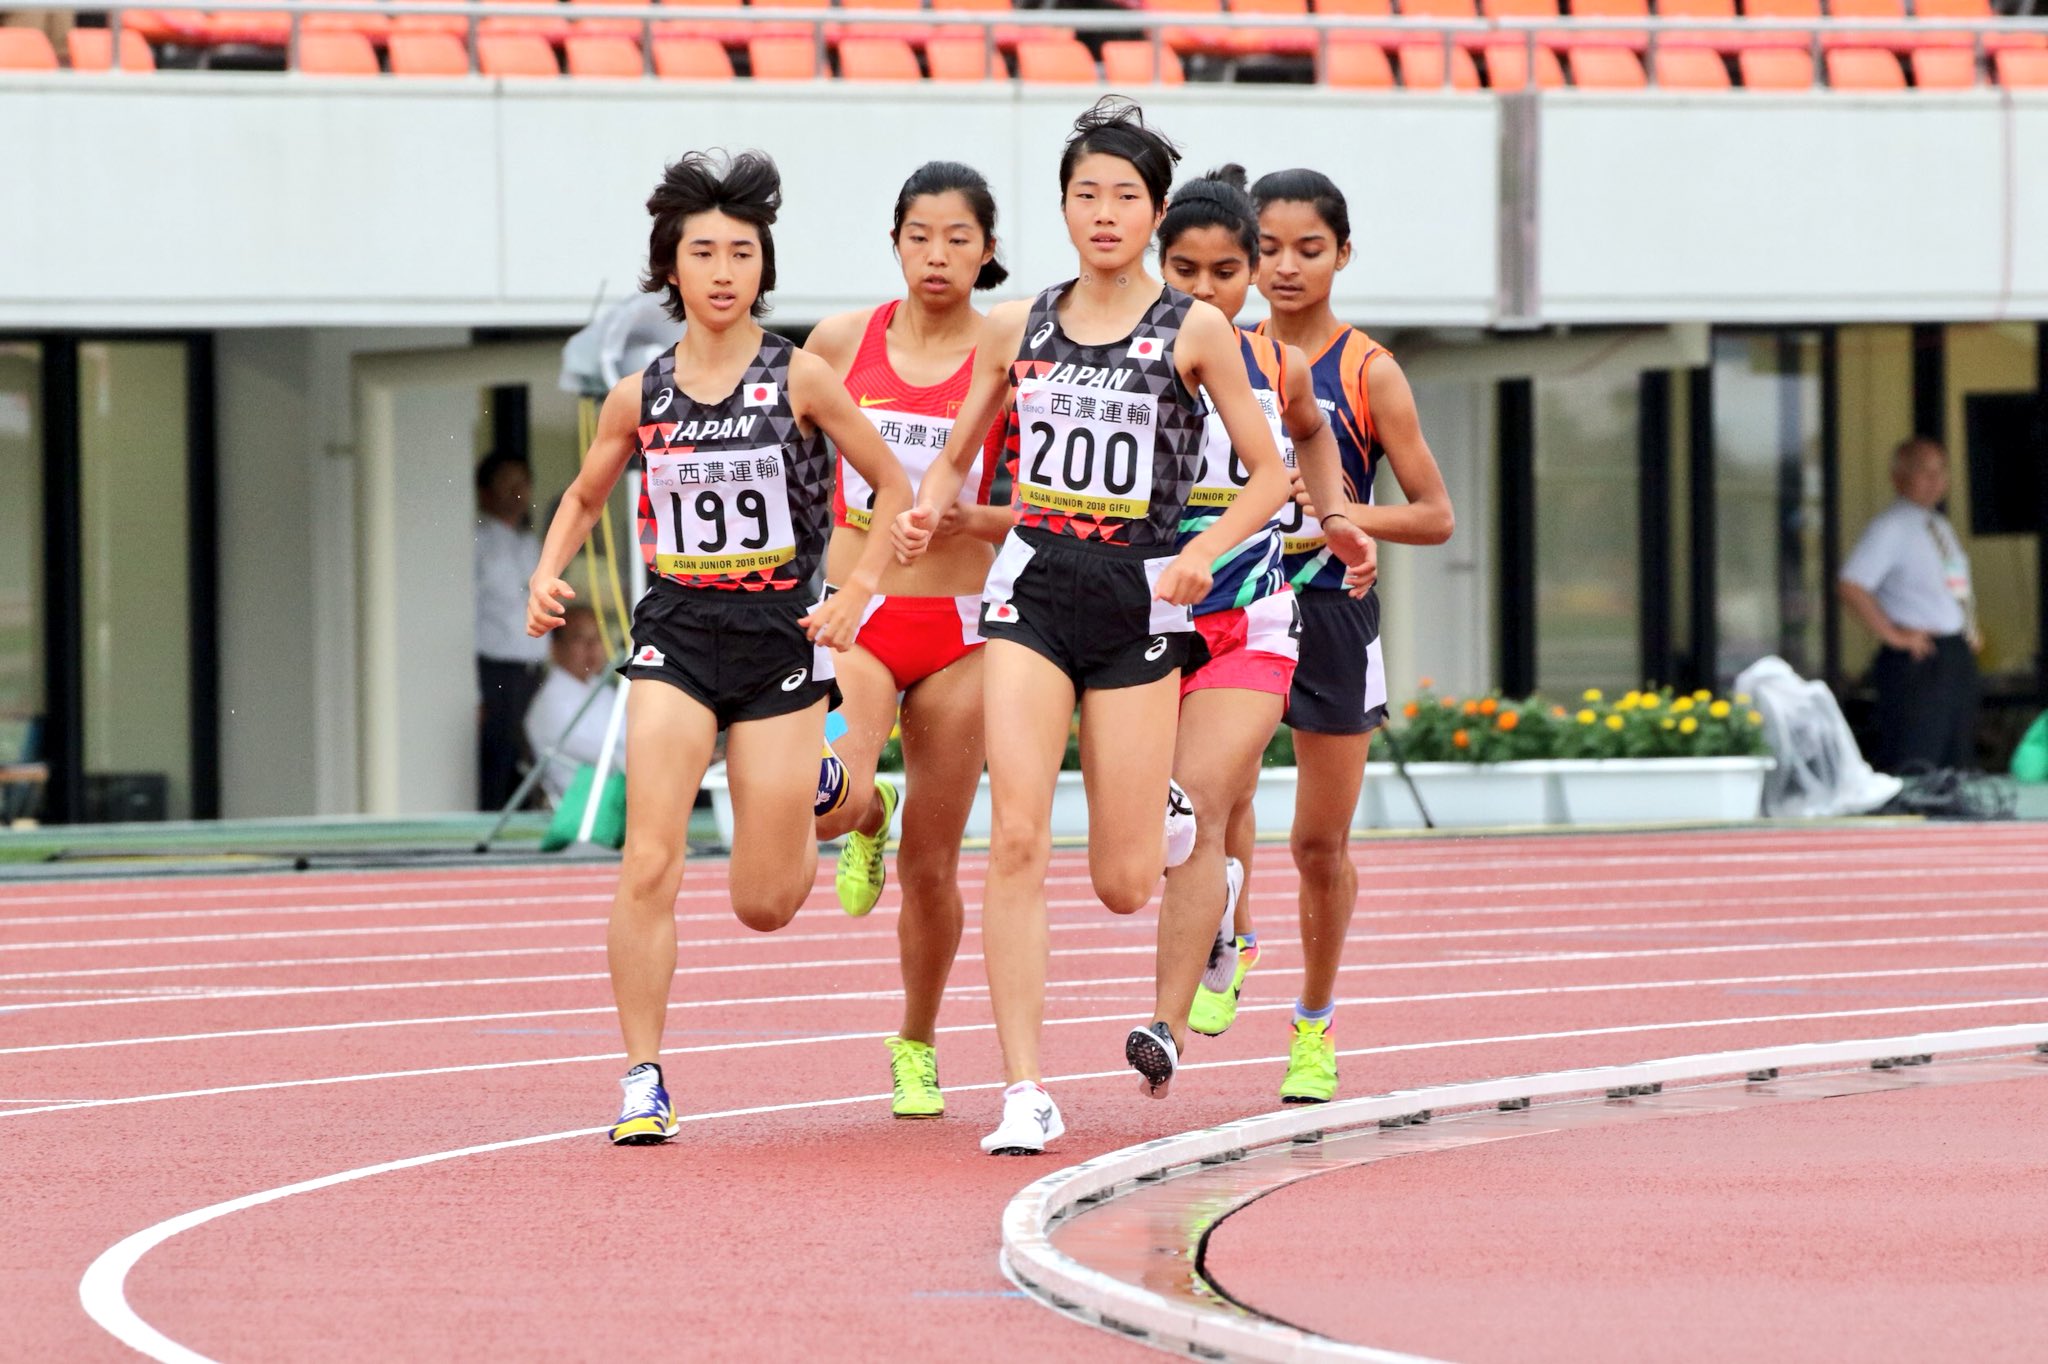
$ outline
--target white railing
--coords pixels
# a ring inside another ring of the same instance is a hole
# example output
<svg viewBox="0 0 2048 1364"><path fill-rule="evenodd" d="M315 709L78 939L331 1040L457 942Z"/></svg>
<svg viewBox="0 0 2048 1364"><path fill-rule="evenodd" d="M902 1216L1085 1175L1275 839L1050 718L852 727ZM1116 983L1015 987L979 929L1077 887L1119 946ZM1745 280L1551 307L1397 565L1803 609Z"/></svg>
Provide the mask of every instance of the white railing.
<svg viewBox="0 0 2048 1364"><path fill-rule="evenodd" d="M202 7L207 14L288 14L287 66L297 69L303 20L312 14L390 19L441 16L465 19L469 71L477 74L477 38L486 19L575 23L590 20L638 22L645 72L652 76L655 29L680 25L811 26L821 70L826 70L832 27L979 29L987 57L993 62L997 30L1044 29L1090 33L1144 32L1151 45L1154 71L1160 71L1172 33L1192 30L1303 32L1315 35L1315 76L1323 80L1332 35L1367 33L1400 43L1400 34L1440 46L1443 87L1454 83L1453 50L1518 45L1523 49L1527 87L1535 87L1535 51L1583 45L1632 45L1642 35L1646 81L1656 85L1655 54L1671 33L1685 35L1681 46L1698 47L1697 35L1754 35L1774 33L1803 37L1818 73L1829 39L1870 33L1873 47L1887 47L1897 34L1939 40L1941 35L1965 35L1980 73L1992 38L2029 34L2048 42L2048 17L1963 20L1904 17L1885 19L1696 19L1691 17L1448 19L1389 16L1244 14L1149 10L872 10L853 8L708 8L636 4L509 4L478 0L403 0L325 0L281 4L276 0L213 0ZM5 0L9 12L77 12L80 0ZM124 15L183 7L116 3L105 7L110 32L121 32ZM120 41L110 42L112 69L120 69Z"/></svg>

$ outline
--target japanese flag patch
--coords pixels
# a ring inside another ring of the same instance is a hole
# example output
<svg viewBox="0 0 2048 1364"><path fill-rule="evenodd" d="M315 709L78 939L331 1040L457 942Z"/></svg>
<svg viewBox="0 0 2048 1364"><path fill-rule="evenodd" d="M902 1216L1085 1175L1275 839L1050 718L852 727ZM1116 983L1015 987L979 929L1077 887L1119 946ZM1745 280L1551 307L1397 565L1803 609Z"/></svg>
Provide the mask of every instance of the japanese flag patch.
<svg viewBox="0 0 2048 1364"><path fill-rule="evenodd" d="M642 647L633 655L633 666L659 667L665 665L665 657L663 653L650 644Z"/></svg>
<svg viewBox="0 0 2048 1364"><path fill-rule="evenodd" d="M745 386L743 396L743 407L758 408L773 406L778 400L779 386L771 382L752 382Z"/></svg>
<svg viewBox="0 0 2048 1364"><path fill-rule="evenodd" d="M1013 604L1007 600L991 604L988 609L988 618L991 623L1009 624L1014 623L1019 619L1019 614Z"/></svg>
<svg viewBox="0 0 2048 1364"><path fill-rule="evenodd" d="M1164 342L1158 336L1138 336L1131 340L1127 354L1129 359L1143 361L1159 360L1164 355Z"/></svg>

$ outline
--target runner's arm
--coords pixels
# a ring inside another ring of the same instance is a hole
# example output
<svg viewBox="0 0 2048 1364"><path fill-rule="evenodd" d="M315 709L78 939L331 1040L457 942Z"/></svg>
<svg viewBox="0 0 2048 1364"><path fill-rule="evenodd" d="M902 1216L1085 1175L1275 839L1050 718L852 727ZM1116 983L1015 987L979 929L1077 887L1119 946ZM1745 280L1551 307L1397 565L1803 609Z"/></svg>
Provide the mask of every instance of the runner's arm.
<svg viewBox="0 0 2048 1364"><path fill-rule="evenodd" d="M909 506L911 494L907 476L893 452L861 411L827 361L802 350L792 356L789 369L792 407L799 417L821 429L837 447L841 455L875 491L874 514L878 520L897 516ZM813 640L838 649L849 648L869 599L877 591L891 548L881 536L868 536L855 566L839 585L839 591L804 619Z"/></svg>
<svg viewBox="0 0 2048 1364"><path fill-rule="evenodd" d="M527 633L535 638L563 625L562 602L576 596L561 576L584 543L635 450L640 407L641 375L637 372L619 380L606 397L600 411L597 429L578 473L564 493L546 535L538 565L528 584Z"/></svg>
<svg viewBox="0 0 2048 1364"><path fill-rule="evenodd" d="M1020 347L1029 311L1029 302L1019 301L995 306L985 318L975 352L975 368L968 395L963 403L941 457L935 461L916 491L916 503L893 522L891 538L900 561L908 563L924 551L944 510L958 499L963 481L992 424L1007 400L1011 367Z"/></svg>
<svg viewBox="0 0 2048 1364"><path fill-rule="evenodd" d="M1309 516L1322 522L1321 528L1334 556L1347 567L1346 586L1353 596L1363 596L1376 579L1377 544L1342 510L1345 506L1341 460L1334 433L1315 398L1309 365L1303 351L1290 345L1286 349L1286 402L1282 418L1295 445L1298 479ZM1320 507L1337 508L1326 515L1319 512Z"/></svg>
<svg viewBox="0 0 2048 1364"><path fill-rule="evenodd" d="M1377 506L1353 501L1343 505L1344 514L1372 537L1396 543L1430 545L1447 542L1454 529L1454 511L1439 468L1422 433L1412 391L1398 364L1386 355L1367 370L1367 393L1376 435L1407 501L1405 506Z"/></svg>

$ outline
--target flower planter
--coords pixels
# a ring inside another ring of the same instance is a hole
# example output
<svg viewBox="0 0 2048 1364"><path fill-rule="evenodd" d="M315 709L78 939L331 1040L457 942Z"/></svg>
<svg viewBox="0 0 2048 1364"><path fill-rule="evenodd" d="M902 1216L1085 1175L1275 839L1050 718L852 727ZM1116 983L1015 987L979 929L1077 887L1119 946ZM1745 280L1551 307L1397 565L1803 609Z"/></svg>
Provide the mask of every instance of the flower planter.
<svg viewBox="0 0 2048 1364"><path fill-rule="evenodd" d="M1551 769L1559 765L1551 762L1515 762L1491 765L1426 762L1408 764L1407 772L1437 828L1488 828L1539 826L1558 822ZM1401 829L1425 827L1422 815L1408 786L1393 761L1376 759L1367 762L1367 779L1361 801L1367 827Z"/></svg>
<svg viewBox="0 0 2048 1364"><path fill-rule="evenodd" d="M1573 761L1555 763L1560 823L1599 824L1754 820L1760 815L1763 785L1773 762L1769 757L1707 757Z"/></svg>

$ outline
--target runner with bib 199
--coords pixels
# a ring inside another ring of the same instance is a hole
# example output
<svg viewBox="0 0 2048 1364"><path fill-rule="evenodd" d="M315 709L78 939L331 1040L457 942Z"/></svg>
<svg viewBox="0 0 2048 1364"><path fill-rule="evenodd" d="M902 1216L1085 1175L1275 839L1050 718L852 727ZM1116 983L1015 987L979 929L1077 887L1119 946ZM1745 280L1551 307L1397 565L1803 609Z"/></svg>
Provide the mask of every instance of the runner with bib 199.
<svg viewBox="0 0 2048 1364"><path fill-rule="evenodd" d="M631 458L644 461L637 536L654 585L635 607L629 663L627 831L606 946L628 1063L622 1110L609 1135L615 1144L659 1144L679 1130L658 1059L677 951L675 909L692 806L719 732L725 731L734 828L729 878L734 912L747 927L766 932L786 926L811 890L817 863L815 824L825 714L837 696L830 651L848 649L889 557L880 536L844 575L837 595L813 607L808 596L830 534L833 477L826 435L875 491L877 515L909 505L910 487L901 466L827 364L758 325L775 281L774 223L780 203L780 175L768 157L747 152L725 164L695 152L670 166L646 205L653 218L644 290L665 295L670 317L688 323L684 338L643 372L620 381L604 401L595 438L552 523L530 588L527 630L536 637L562 624L561 602L575 594L561 579Z"/></svg>
<svg viewBox="0 0 2048 1364"><path fill-rule="evenodd" d="M983 766L980 595L992 558L1013 520L1007 508L984 506L994 461L985 453L957 501L944 512L928 552L913 564L890 566L865 613L855 645L835 660L848 728L836 747L848 770L851 798L817 823L821 839L846 835L839 857L836 891L843 910L858 917L874 908L885 882L884 845L903 790L874 776L877 759L900 715L904 776L913 797L904 807L898 866L903 901L896 926L905 998L900 1032L886 1040L892 1071L892 1113L899 1118L938 1118L944 1109L934 1045L937 1016L965 917L957 875L961 843ZM983 315L973 307L972 293L1000 285L1008 274L996 260L995 203L983 176L965 165L933 161L915 170L897 194L891 239L906 283L905 299L822 320L805 345L837 372L869 421L895 452L911 481L921 478L943 447L968 391ZM853 468L842 468L826 574L833 583L863 559L871 541L886 543L887 523L874 530L872 489Z"/></svg>
<svg viewBox="0 0 2048 1364"><path fill-rule="evenodd" d="M1201 660L1190 609L1208 593L1213 562L1269 521L1288 496L1288 473L1247 378L1236 331L1222 313L1149 276L1143 260L1162 213L1179 151L1131 103L1108 97L1076 121L1058 167L1065 223L1080 260L1078 278L992 310L977 348L973 383L944 454L920 483L916 505L897 520L893 539L906 561L924 552L980 450L982 437L1011 394L1007 441L1017 522L991 569L983 595L984 672L988 743L993 825L983 919L985 961L1008 1085L1000 1123L981 1143L993 1154L1034 1154L1065 1131L1063 1117L1041 1084L1040 1048L1048 954L1046 888L1053 793L1077 700L1094 893L1113 913L1134 913L1149 901L1167 858L1166 820L1182 669ZM1250 475L1242 493L1216 524L1177 549L1178 533L1200 466L1205 389Z"/></svg>

